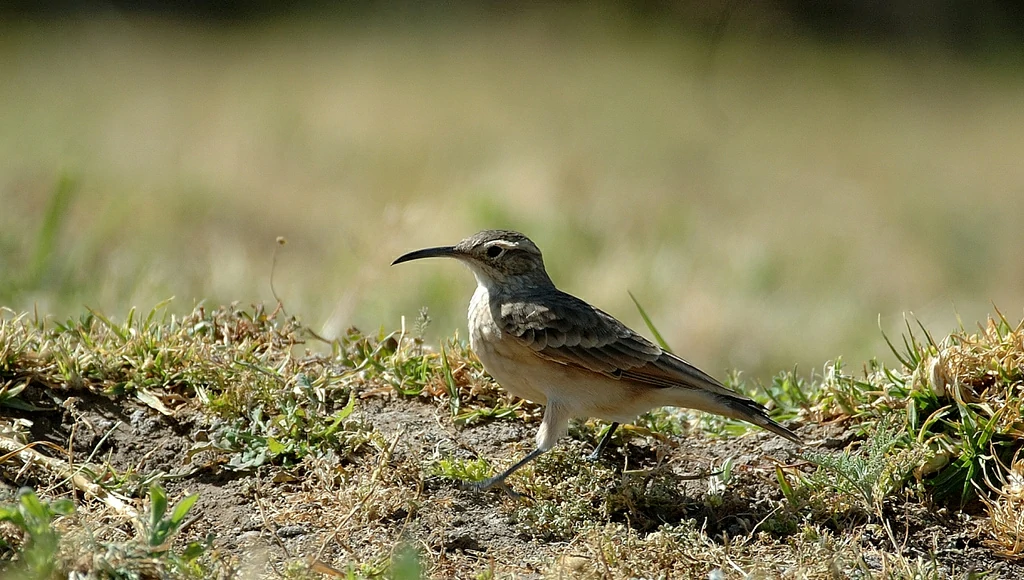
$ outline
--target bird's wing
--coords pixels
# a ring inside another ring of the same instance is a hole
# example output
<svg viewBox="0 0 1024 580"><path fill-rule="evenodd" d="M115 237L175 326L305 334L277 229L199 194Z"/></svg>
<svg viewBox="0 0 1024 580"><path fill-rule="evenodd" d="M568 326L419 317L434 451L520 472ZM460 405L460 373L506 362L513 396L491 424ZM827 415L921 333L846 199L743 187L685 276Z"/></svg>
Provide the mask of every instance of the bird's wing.
<svg viewBox="0 0 1024 580"><path fill-rule="evenodd" d="M500 309L500 324L504 332L534 351L538 356L557 363L573 366L619 379L635 381L656 387L694 388L732 397L740 396L725 388L716 380L687 362L655 345L608 314L569 294L558 292L522 300L514 300L502 303Z"/></svg>

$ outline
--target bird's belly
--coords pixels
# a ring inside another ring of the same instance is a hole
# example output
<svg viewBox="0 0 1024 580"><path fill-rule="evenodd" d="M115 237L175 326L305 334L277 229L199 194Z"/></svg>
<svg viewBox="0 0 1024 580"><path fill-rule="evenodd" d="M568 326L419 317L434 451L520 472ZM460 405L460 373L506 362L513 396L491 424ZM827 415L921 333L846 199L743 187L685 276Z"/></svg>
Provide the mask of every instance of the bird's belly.
<svg viewBox="0 0 1024 580"><path fill-rule="evenodd" d="M474 350L489 374L508 392L518 397L540 404L556 401L573 417L593 417L615 422L631 422L639 415L661 405L652 397L654 389L637 389L633 386L598 373L592 373L543 359L525 347L512 343L510 338L498 342L473 340Z"/></svg>
<svg viewBox="0 0 1024 580"><path fill-rule="evenodd" d="M533 380L532 373L524 373L524 366L512 352L503 352L511 349L506 349L506 345L478 337L474 338L474 334L471 330L471 346L487 372L498 382L500 386L513 395L536 403L547 404L547 396L545 390Z"/></svg>

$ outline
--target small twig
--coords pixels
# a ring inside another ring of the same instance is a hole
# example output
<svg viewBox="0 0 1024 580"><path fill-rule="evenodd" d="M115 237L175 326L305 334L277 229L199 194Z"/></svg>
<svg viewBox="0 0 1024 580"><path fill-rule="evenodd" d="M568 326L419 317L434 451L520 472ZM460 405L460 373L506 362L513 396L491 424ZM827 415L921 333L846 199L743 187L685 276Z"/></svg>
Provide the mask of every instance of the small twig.
<svg viewBox="0 0 1024 580"><path fill-rule="evenodd" d="M749 575L747 571L743 569L734 561L732 557L726 555L726 560L730 566L734 569L743 577L748 577Z"/></svg>
<svg viewBox="0 0 1024 580"><path fill-rule="evenodd" d="M781 507L782 506L778 506L772 510L759 521L755 525L751 530L748 537L752 540L754 540L754 535L759 527L763 524L770 518L780 511Z"/></svg>
<svg viewBox="0 0 1024 580"><path fill-rule="evenodd" d="M136 510L127 503L127 499L107 490L86 478L81 472L84 466L80 466L76 469L71 467L65 461L44 455L34 449L38 444L50 447L62 454L66 454L66 450L55 444L43 441L24 444L5 437L0 437L0 451L8 452L0 458L0 464L15 457L22 461L25 466L36 464L40 465L47 470L70 482L75 488L101 501L117 512L130 519L137 519L139 514Z"/></svg>
<svg viewBox="0 0 1024 580"><path fill-rule="evenodd" d="M391 443L378 458L378 465L371 477L371 483L377 483L379 477L387 463L393 455L398 442L405 432L405 427L401 426L395 434Z"/></svg>
<svg viewBox="0 0 1024 580"><path fill-rule="evenodd" d="M117 421L100 439L94 447L91 453L86 459L83 463L91 463L99 449L103 444L109 437L119 426L123 424L122 421Z"/></svg>
<svg viewBox="0 0 1024 580"><path fill-rule="evenodd" d="M277 533L275 526L272 525L267 516L262 503L260 494L257 489L254 493L254 497L256 505L263 521L264 526L271 534L277 544L284 551L286 558L292 558L292 555L283 541Z"/></svg>
<svg viewBox="0 0 1024 580"><path fill-rule="evenodd" d="M270 287L272 295L277 302L277 305L271 317L272 319L278 310L283 311L287 317L287 312L285 311L282 299L279 296L274 285L274 277L276 270L278 255L278 249L286 244L287 240L283 236L279 236L275 239L276 243L272 256L272 263L270 275Z"/></svg>
<svg viewBox="0 0 1024 580"><path fill-rule="evenodd" d="M439 409L435 409L434 418L437 425L443 431L461 448L472 453L475 459L480 459L484 456L474 448L470 444L466 443L452 427L451 424L445 425L441 420L442 414ZM449 417L450 413L444 413L444 416Z"/></svg>
<svg viewBox="0 0 1024 580"><path fill-rule="evenodd" d="M598 545L598 552L599 560L602 565L605 577L608 578L614 577L613 576L608 560L604 551L604 542L599 538Z"/></svg>
<svg viewBox="0 0 1024 580"><path fill-rule="evenodd" d="M318 560L310 563L310 570L317 573L338 578L349 578L350 574L343 572L324 563Z"/></svg>

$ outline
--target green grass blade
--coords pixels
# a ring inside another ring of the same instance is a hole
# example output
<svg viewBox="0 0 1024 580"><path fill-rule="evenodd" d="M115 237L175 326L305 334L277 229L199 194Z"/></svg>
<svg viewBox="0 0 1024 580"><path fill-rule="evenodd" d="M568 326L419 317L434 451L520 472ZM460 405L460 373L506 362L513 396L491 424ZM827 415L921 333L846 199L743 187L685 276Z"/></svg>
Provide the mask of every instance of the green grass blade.
<svg viewBox="0 0 1024 580"><path fill-rule="evenodd" d="M878 321L879 329L888 347L893 354L902 365L907 368L915 368L908 359L904 357L900 350L892 342L882 328L881 321L881 317L879 314Z"/></svg>
<svg viewBox="0 0 1024 580"><path fill-rule="evenodd" d="M38 286L41 282L43 277L51 267L58 236L61 226L68 214L68 209L75 193L78 189L78 180L66 173L61 176L54 189L49 201L44 219L37 238L35 252L32 260L30 280L32 286Z"/></svg>
<svg viewBox="0 0 1024 580"><path fill-rule="evenodd" d="M183 522L188 513L199 498L199 494L191 494L179 501L175 506L170 517L170 521L176 530Z"/></svg>
<svg viewBox="0 0 1024 580"><path fill-rule="evenodd" d="M630 291L626 291L637 308L646 325L651 332L659 346L668 352L672 352L672 350L667 343L635 296Z"/></svg>

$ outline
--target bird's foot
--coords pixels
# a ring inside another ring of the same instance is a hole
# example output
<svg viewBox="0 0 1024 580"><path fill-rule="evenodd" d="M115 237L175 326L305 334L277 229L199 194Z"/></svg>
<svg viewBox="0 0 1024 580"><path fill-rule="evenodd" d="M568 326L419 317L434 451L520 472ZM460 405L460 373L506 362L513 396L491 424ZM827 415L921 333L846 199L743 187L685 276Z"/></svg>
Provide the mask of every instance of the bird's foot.
<svg viewBox="0 0 1024 580"><path fill-rule="evenodd" d="M596 449L592 452L584 456L584 459L589 462L594 463L599 461L601 453L601 449Z"/></svg>

